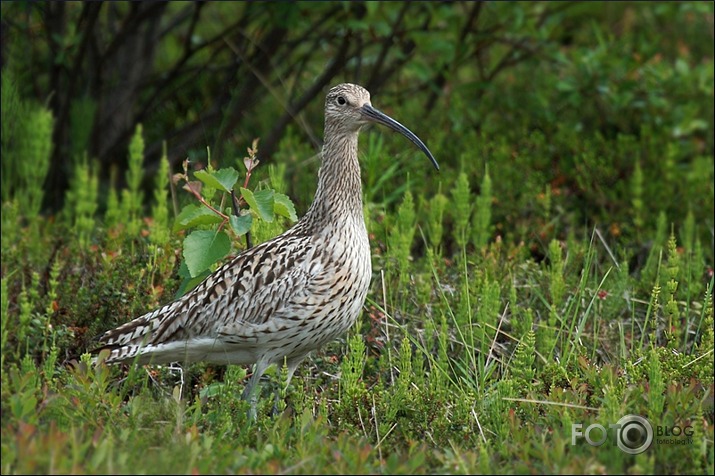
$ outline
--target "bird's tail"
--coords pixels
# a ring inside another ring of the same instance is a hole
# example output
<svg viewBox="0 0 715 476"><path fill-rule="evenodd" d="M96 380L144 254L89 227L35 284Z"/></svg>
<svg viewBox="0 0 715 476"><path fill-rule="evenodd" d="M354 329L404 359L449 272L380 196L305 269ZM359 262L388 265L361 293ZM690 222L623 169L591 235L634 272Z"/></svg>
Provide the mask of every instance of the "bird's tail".
<svg viewBox="0 0 715 476"><path fill-rule="evenodd" d="M179 303L175 301L126 323L116 328L107 331L99 337L99 346L91 351L95 362L102 357L102 351L109 351L103 362L110 364L131 361L138 358L142 361L141 357L144 352L156 339L155 333L161 326L164 320L174 309Z"/></svg>

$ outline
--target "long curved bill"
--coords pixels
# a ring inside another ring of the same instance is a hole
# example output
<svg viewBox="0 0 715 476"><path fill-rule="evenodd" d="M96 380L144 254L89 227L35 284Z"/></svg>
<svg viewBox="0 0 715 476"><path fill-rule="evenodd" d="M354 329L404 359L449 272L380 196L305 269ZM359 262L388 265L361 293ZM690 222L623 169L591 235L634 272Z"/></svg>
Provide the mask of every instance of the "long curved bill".
<svg viewBox="0 0 715 476"><path fill-rule="evenodd" d="M424 152L431 161L435 168L439 171L439 164L427 147L414 133L397 121L369 105L365 104L360 109L361 113L369 120L386 126L395 131L400 133L406 137Z"/></svg>

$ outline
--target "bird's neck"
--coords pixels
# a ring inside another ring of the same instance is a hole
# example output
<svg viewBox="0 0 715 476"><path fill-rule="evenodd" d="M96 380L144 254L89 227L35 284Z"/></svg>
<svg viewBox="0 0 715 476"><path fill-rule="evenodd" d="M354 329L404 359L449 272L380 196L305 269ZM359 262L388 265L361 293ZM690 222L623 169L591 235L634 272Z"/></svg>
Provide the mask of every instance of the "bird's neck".
<svg viewBox="0 0 715 476"><path fill-rule="evenodd" d="M336 134L326 128L326 139L322 152L322 161L315 198L305 217L319 226L326 226L332 224L341 224L348 220L355 220L360 223L364 223L362 204L362 188L360 170L358 159L358 133L346 134Z"/></svg>

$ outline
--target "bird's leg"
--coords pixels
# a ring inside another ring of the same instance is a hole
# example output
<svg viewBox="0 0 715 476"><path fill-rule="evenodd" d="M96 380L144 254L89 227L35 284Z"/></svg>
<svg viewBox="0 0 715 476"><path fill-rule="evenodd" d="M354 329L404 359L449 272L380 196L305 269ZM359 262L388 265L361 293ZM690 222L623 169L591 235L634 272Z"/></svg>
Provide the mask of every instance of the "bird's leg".
<svg viewBox="0 0 715 476"><path fill-rule="evenodd" d="M260 360L255 364L252 376L244 389L242 395L242 399L248 401L250 405L248 416L249 421L255 421L257 417L257 404L258 396L257 389L261 377L269 365L266 361Z"/></svg>

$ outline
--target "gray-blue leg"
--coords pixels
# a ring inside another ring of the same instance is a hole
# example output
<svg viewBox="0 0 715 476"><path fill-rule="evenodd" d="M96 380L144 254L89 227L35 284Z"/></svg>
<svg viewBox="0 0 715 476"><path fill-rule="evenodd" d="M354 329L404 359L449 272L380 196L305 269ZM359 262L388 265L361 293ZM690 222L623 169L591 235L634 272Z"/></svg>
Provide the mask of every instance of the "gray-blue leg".
<svg viewBox="0 0 715 476"><path fill-rule="evenodd" d="M261 360L254 365L253 374L243 391L241 398L249 402L250 406L248 413L248 417L249 421L255 421L257 417L257 406L259 381L267 368L270 364Z"/></svg>

